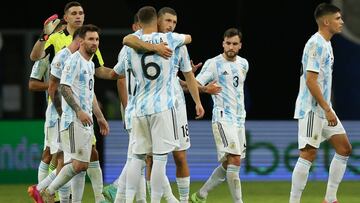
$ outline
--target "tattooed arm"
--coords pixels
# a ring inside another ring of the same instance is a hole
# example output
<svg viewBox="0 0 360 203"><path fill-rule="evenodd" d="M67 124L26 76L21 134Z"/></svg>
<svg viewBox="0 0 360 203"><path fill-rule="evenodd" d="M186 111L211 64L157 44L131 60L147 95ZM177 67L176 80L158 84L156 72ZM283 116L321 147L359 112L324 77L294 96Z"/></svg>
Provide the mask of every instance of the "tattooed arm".
<svg viewBox="0 0 360 203"><path fill-rule="evenodd" d="M62 84L60 84L60 87L61 93L65 100L68 104L75 112L78 118L84 126L89 126L93 124L92 119L89 115L84 112L76 102L73 96L73 94L70 86Z"/></svg>

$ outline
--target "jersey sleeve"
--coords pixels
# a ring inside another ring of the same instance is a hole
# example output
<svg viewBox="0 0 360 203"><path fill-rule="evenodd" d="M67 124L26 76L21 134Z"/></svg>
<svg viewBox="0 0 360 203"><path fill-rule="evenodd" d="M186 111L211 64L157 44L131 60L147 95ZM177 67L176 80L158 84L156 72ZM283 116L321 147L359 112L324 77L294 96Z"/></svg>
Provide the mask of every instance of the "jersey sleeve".
<svg viewBox="0 0 360 203"><path fill-rule="evenodd" d="M206 61L203 67L200 72L196 77L197 81L202 85L204 86L205 85L209 82L213 81L214 79L214 64L213 64L211 59L210 59Z"/></svg>
<svg viewBox="0 0 360 203"><path fill-rule="evenodd" d="M30 76L30 78L38 80L41 80L44 76L48 68L49 64L48 57L46 57L44 58L39 60L34 63L32 69Z"/></svg>
<svg viewBox="0 0 360 203"><path fill-rule="evenodd" d="M180 46L184 45L185 39L185 35L183 34L168 32L167 34L166 32L166 37L168 42L168 46L172 49L174 50L176 47L180 47Z"/></svg>
<svg viewBox="0 0 360 203"><path fill-rule="evenodd" d="M304 63L304 68L306 71L310 71L319 73L320 71L321 61L322 57L321 57L324 51L324 47L323 47L318 43L313 42L313 43L310 44L308 49L307 52L304 57L306 57L304 61L306 61L305 65Z"/></svg>
<svg viewBox="0 0 360 203"><path fill-rule="evenodd" d="M69 86L71 87L74 82L74 81L76 77L79 73L80 69L78 60L73 59L77 57L70 57L65 63L64 68L62 72L61 77L60 84L64 84Z"/></svg>
<svg viewBox="0 0 360 203"><path fill-rule="evenodd" d="M99 49L97 49L97 50L93 56L92 61L94 62L95 68L100 68L98 67L104 66L104 62L101 54Z"/></svg>
<svg viewBox="0 0 360 203"><path fill-rule="evenodd" d="M125 46L124 45L120 52L118 56L118 61L116 65L115 65L113 69L116 73L116 74L120 75L124 75L125 74L126 66L128 62L127 57L127 49L129 49Z"/></svg>
<svg viewBox="0 0 360 203"><path fill-rule="evenodd" d="M179 55L180 57L179 64L180 68L179 66L180 71L184 72L188 72L192 71L192 68L190 59L186 45L179 47L180 50Z"/></svg>
<svg viewBox="0 0 360 203"><path fill-rule="evenodd" d="M57 78L60 79L61 79L62 70L65 62L63 60L58 53L54 58L52 62L51 63L51 67L50 71L51 75L52 75ZM60 51L59 53L61 53Z"/></svg>

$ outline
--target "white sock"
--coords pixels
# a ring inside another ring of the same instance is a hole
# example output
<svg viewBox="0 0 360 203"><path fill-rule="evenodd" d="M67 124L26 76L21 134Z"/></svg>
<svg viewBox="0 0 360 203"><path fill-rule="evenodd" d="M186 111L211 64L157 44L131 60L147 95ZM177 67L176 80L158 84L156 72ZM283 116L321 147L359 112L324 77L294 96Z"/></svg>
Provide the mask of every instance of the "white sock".
<svg viewBox="0 0 360 203"><path fill-rule="evenodd" d="M55 191L65 184L70 180L77 174L74 169L71 163L66 165L60 170L60 171L58 175L56 177L47 188L47 189L51 195L55 193Z"/></svg>
<svg viewBox="0 0 360 203"><path fill-rule="evenodd" d="M173 195L171 186L169 181L167 177L166 176L165 183L163 183L163 196L164 198L168 203L173 202L178 202L178 201L174 195Z"/></svg>
<svg viewBox="0 0 360 203"><path fill-rule="evenodd" d="M117 188L118 187L119 177L113 181L112 185Z"/></svg>
<svg viewBox="0 0 360 203"><path fill-rule="evenodd" d="M214 188L220 184L225 181L226 175L226 171L223 167L221 163L212 173L212 174L201 188L198 193L200 197L205 198L207 197L209 191L210 191Z"/></svg>
<svg viewBox="0 0 360 203"><path fill-rule="evenodd" d="M105 199L102 193L103 189L103 180L102 171L100 166L99 161L92 161L94 162L90 162L87 171L87 175L89 176L92 186L94 193L95 198L95 202L98 203L105 200Z"/></svg>
<svg viewBox="0 0 360 203"><path fill-rule="evenodd" d="M59 195L60 201L62 203L70 203L70 199L71 185L71 180L69 181L58 190L59 191Z"/></svg>
<svg viewBox="0 0 360 203"><path fill-rule="evenodd" d="M190 182L190 176L186 177L177 177L176 180L179 194L180 202L188 202L189 200Z"/></svg>
<svg viewBox="0 0 360 203"><path fill-rule="evenodd" d="M329 171L329 175L326 193L325 200L329 202L333 202L337 200L336 194L340 183L342 179L346 169L347 164L348 156L343 156L336 153L335 154L330 165Z"/></svg>
<svg viewBox="0 0 360 203"><path fill-rule="evenodd" d="M116 183L117 187L117 191L114 203L120 203L125 202L126 196L126 180L127 168L129 164L130 158L128 158L121 172L119 177L115 180L113 184L115 185Z"/></svg>
<svg viewBox="0 0 360 203"><path fill-rule="evenodd" d="M39 183L48 176L49 172L49 164L44 163L46 162L41 161L38 168L38 183Z"/></svg>
<svg viewBox="0 0 360 203"><path fill-rule="evenodd" d="M56 170L52 171L52 173L51 173L45 178L40 182L39 183L36 187L37 190L40 191L44 189L50 185L52 181L56 178L56 171L54 171Z"/></svg>
<svg viewBox="0 0 360 203"><path fill-rule="evenodd" d="M141 172L141 176L139 182L138 188L136 192L136 202L139 203L146 203L146 190L145 173L145 162L143 162L143 167Z"/></svg>
<svg viewBox="0 0 360 203"><path fill-rule="evenodd" d="M141 177L141 173L142 167L144 164L145 156L143 155L134 155L131 160L128 163L126 174L126 202L132 203L134 199L139 183Z"/></svg>
<svg viewBox="0 0 360 203"><path fill-rule="evenodd" d="M232 165L231 164L227 166L226 176L228 185L232 196L233 200L234 203L243 203L242 199L242 195L240 179L239 176L240 166Z"/></svg>
<svg viewBox="0 0 360 203"><path fill-rule="evenodd" d="M166 173L167 155L168 154L162 155L155 155L154 153L153 158L153 163L151 176L150 180L151 186L151 202L154 203L160 203L161 198L164 193L164 187L166 183L167 179Z"/></svg>
<svg viewBox="0 0 360 203"><path fill-rule="evenodd" d="M312 164L311 162L300 157L299 157L297 162L294 168L292 176L292 183L290 197L290 203L300 203L301 196L304 189L306 185L310 168Z"/></svg>
<svg viewBox="0 0 360 203"><path fill-rule="evenodd" d="M72 198L72 202L80 202L82 201L83 193L84 193L85 181L86 172L84 171L81 172L72 178L71 183Z"/></svg>

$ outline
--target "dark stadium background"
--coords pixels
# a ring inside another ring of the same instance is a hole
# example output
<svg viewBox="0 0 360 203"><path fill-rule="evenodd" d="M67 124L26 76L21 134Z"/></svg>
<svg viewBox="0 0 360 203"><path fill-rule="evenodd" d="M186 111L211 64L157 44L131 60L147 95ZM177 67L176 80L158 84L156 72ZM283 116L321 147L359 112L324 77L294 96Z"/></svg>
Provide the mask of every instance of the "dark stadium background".
<svg viewBox="0 0 360 203"><path fill-rule="evenodd" d="M256 120L267 119L275 120L280 119L292 119L293 111L299 83L300 61L303 47L306 41L317 29L313 17L313 11L317 4L324 1L249 1L233 0L215 3L211 2L177 1L166 0L156 1L127 1L81 1L85 11L85 23L91 23L97 25L104 30L109 29L129 29L134 14L142 5L153 5L157 10L163 6L169 6L175 9L178 14L177 32L192 34L193 42L188 47L190 56L195 63L202 62L217 55L222 52L222 34L228 27L238 27L243 33L243 47L238 54L249 61L250 68L245 86L247 118ZM26 1L22 2L10 1L11 6L1 7L0 18L1 16L0 29L24 29L41 30L43 20L54 13L63 14L63 7L67 1ZM113 67L116 63L118 53L121 48L122 35L109 38L102 37L100 47L106 66ZM29 76L22 73L24 66L15 64L1 69L1 84L25 82ZM346 103L336 107L344 111L336 111L342 119L359 119L359 110L349 110L354 106L348 98ZM109 102L114 102L104 98L103 91L110 88L115 91L115 81L97 80L96 87L99 100L105 105ZM30 118L41 118L44 114L45 103L41 94L35 94L34 113ZM338 80L337 74L342 72L342 67L336 63L334 70L334 86L339 89L347 87L342 83L351 83L355 81ZM206 109L206 119L210 119L212 105L210 96L202 94L202 100ZM24 108L19 112L3 113L2 118L28 118L29 115L23 114ZM339 61L336 56L341 52L352 53L345 50L336 49L337 43L342 40L338 35L334 40L335 62ZM194 118L193 104L187 94L189 119ZM14 57L5 53L1 53L1 58ZM5 43L4 46L11 46L17 42ZM349 98L359 97L359 95L345 95ZM30 53L22 53L27 57ZM345 92L341 89L337 92ZM110 41L115 43L105 43ZM339 98L344 96L339 94Z"/></svg>

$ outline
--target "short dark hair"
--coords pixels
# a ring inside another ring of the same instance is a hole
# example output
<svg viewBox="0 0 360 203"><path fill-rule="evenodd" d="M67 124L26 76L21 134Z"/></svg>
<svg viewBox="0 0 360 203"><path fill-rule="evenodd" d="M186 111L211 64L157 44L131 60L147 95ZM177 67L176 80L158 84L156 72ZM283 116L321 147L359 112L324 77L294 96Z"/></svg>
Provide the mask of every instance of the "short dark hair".
<svg viewBox="0 0 360 203"><path fill-rule="evenodd" d="M84 39L85 37L87 32L98 32L96 33L100 34L100 29L96 26L92 24L86 24L88 25L84 25L77 29L76 31L77 31L80 33L78 34L80 38Z"/></svg>
<svg viewBox="0 0 360 203"><path fill-rule="evenodd" d="M159 17L165 15L167 13L171 14L172 15L177 16L177 14L175 10L169 7L164 7L160 9L157 14L158 16Z"/></svg>
<svg viewBox="0 0 360 203"><path fill-rule="evenodd" d="M326 16L324 15L334 14L341 11L338 7L332 4L328 3L322 3L318 5L315 10L314 13L315 20L319 19L321 17Z"/></svg>
<svg viewBox="0 0 360 203"><path fill-rule="evenodd" d="M157 15L156 10L154 7L150 6L145 6L141 8L140 8L138 12L138 14L139 22L147 24L151 22L152 20L157 19Z"/></svg>
<svg viewBox="0 0 360 203"><path fill-rule="evenodd" d="M65 5L64 10L64 14L72 7L79 7L77 6L82 7L82 6L79 2L75 1L70 1L72 2L69 2Z"/></svg>
<svg viewBox="0 0 360 203"><path fill-rule="evenodd" d="M241 40L242 38L242 33L238 30L240 29L234 28L231 28L227 29L224 33L223 38L227 38L232 37L237 35L237 37L238 35Z"/></svg>

